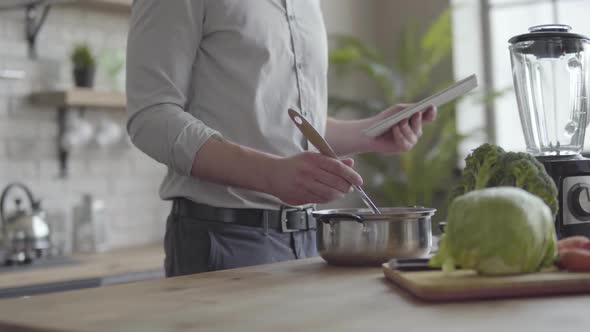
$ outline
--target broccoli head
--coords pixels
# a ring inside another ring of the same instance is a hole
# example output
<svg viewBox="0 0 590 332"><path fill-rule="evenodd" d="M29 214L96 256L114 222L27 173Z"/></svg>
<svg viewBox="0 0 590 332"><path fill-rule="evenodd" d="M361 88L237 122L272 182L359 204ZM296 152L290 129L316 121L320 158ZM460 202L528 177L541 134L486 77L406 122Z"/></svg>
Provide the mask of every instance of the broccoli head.
<svg viewBox="0 0 590 332"><path fill-rule="evenodd" d="M459 184L451 191L450 200L471 191L489 187L512 186L521 188L539 197L550 207L554 217L557 213L558 205L557 198L558 194L556 186L553 180L547 173L543 165L533 156L527 153L519 152L506 152L500 147L486 143L474 150L466 159L466 166Z"/></svg>
<svg viewBox="0 0 590 332"><path fill-rule="evenodd" d="M530 157L523 157L519 159L513 159L504 164L503 170L494 178L497 182L489 184L492 186L513 186L521 188L541 198L550 208L554 217L557 215L558 203L557 198L558 194L556 186L554 182L547 174L542 164L533 157L529 155Z"/></svg>
<svg viewBox="0 0 590 332"><path fill-rule="evenodd" d="M450 197L451 202L455 198L468 192L474 190L486 188L494 175L498 172L501 165L501 159L505 152L500 146L485 143L474 150L465 158L466 166L463 171L461 181L452 191Z"/></svg>

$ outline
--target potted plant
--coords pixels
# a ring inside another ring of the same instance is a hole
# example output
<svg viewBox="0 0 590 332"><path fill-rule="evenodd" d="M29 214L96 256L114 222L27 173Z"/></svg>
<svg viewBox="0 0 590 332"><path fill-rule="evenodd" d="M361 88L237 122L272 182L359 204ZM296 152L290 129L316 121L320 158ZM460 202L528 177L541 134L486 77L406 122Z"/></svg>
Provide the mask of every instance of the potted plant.
<svg viewBox="0 0 590 332"><path fill-rule="evenodd" d="M73 66L73 74L76 87L93 88L96 66L96 62L94 57L88 45L83 43L75 46L75 47L71 55L71 59Z"/></svg>
<svg viewBox="0 0 590 332"><path fill-rule="evenodd" d="M337 113L344 110L356 112L358 117L364 117L375 114L390 105L417 101L453 83L447 79L432 80L438 74L449 78L453 75L447 68L452 50L451 10L447 9L421 33L417 30L417 22L412 22L405 27L401 34L396 48L395 61L387 61L383 51L372 47L357 38L345 35L332 36L333 46L330 51L330 65L337 75L347 75L357 72L361 72L373 81L378 93L376 98L353 98L346 96L331 94L329 100L330 113ZM423 205L437 208L441 217L446 216L448 188L452 188L458 181L458 145L470 134L479 134L480 131L464 135L457 131L455 113L456 101L443 106L437 120L432 124L424 128L424 134L416 146L409 152L394 156L385 156L373 154L366 154L359 156L361 163L372 176L365 185L380 206L406 206ZM482 96L482 100L491 101L496 93Z"/></svg>

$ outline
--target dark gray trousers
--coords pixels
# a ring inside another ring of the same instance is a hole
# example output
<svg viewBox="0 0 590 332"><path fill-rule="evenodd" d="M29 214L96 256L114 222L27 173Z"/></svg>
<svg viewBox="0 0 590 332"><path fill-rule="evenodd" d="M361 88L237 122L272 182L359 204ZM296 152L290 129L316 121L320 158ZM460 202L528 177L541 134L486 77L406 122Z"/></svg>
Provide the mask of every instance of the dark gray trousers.
<svg viewBox="0 0 590 332"><path fill-rule="evenodd" d="M253 227L202 220L181 216L172 213L168 216L164 243L165 253L165 271L167 277L264 264L317 256L316 241L316 230L301 231L290 233L283 233L278 230L273 229Z"/></svg>

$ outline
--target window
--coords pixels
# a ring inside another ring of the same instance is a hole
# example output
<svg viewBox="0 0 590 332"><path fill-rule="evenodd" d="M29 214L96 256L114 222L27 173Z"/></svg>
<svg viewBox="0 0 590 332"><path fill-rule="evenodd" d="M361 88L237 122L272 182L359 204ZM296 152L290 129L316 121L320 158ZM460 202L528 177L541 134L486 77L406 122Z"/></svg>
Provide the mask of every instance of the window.
<svg viewBox="0 0 590 332"><path fill-rule="evenodd" d="M570 25L574 32L590 36L590 22L588 15L590 11L590 1L586 0L452 0L455 9L454 18L455 53L454 58L456 76L460 77L474 72L478 74L482 85L492 86L495 91L513 87L508 40L516 35L528 32L529 27L542 24L557 23ZM514 91L510 92L499 98L488 108L472 101L465 101L459 106L458 119L459 131L468 132L477 128L487 127L490 134L497 144L508 150L525 151L525 146ZM463 155L486 139L478 136L466 142L461 151ZM590 151L590 131L586 136L585 150Z"/></svg>

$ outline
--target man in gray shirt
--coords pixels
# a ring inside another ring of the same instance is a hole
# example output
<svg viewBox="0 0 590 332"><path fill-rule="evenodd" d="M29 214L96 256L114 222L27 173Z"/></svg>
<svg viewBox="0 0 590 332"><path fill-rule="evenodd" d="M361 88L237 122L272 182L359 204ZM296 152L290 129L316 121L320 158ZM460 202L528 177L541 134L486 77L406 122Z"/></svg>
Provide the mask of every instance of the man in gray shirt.
<svg viewBox="0 0 590 332"><path fill-rule="evenodd" d="M165 235L166 275L172 276L316 256L315 222L309 213L314 204L333 201L350 192L351 184L362 185L362 178L354 171L352 159L334 160L312 151L287 114L289 108L298 109L328 141L340 157L362 152L399 153L412 149L421 134L422 122L434 120L437 110L431 109L395 126L389 134L373 139L363 136L361 130L403 108L399 104L371 118L353 121L336 120L327 117L327 38L319 0L134 0L129 33L127 61L128 131L134 145L169 169L160 189L162 199L174 201Z"/></svg>

